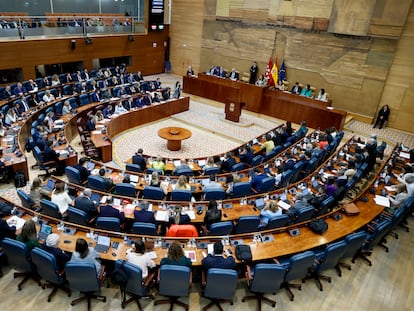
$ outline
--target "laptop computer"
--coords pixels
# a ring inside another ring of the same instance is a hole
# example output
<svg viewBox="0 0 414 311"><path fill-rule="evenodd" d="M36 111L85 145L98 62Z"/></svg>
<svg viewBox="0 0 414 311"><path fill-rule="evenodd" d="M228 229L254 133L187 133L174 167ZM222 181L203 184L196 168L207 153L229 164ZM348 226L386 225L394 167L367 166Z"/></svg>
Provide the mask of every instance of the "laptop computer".
<svg viewBox="0 0 414 311"><path fill-rule="evenodd" d="M91 200L96 202L100 202L100 194L93 192L91 194Z"/></svg>
<svg viewBox="0 0 414 311"><path fill-rule="evenodd" d="M257 198L255 202L255 205L257 209L262 210L265 206L264 198Z"/></svg>
<svg viewBox="0 0 414 311"><path fill-rule="evenodd" d="M38 239L41 241L45 241L48 235L52 233L52 228L51 226L44 223L41 226L41 228L38 234Z"/></svg>
<svg viewBox="0 0 414 311"><path fill-rule="evenodd" d="M51 179L48 179L47 184L43 186L43 189L49 192L52 192L54 190L55 186L55 180Z"/></svg>
<svg viewBox="0 0 414 311"><path fill-rule="evenodd" d="M102 236L98 235L97 244L95 247L95 251L101 253L106 253L108 250L110 246L110 237Z"/></svg>

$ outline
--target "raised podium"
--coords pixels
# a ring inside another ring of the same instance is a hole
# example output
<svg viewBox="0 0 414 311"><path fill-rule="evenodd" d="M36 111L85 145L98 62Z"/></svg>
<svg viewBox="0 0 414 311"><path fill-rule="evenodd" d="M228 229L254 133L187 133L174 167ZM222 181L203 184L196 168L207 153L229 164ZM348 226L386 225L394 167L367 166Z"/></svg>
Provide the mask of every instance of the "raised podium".
<svg viewBox="0 0 414 311"><path fill-rule="evenodd" d="M240 117L242 108L244 105L245 104L237 101L227 100L225 104L225 119L235 122L239 122Z"/></svg>

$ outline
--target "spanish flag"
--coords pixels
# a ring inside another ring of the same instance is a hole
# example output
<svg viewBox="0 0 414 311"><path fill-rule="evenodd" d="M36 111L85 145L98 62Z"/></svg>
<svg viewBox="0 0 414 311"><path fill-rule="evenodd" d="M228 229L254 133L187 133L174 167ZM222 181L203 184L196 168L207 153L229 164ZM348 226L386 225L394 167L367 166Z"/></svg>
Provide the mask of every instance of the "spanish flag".
<svg viewBox="0 0 414 311"><path fill-rule="evenodd" d="M273 86L277 85L278 81L278 76L279 72L278 71L277 58L276 58L271 71L271 79L269 79L269 82L271 82L270 86Z"/></svg>

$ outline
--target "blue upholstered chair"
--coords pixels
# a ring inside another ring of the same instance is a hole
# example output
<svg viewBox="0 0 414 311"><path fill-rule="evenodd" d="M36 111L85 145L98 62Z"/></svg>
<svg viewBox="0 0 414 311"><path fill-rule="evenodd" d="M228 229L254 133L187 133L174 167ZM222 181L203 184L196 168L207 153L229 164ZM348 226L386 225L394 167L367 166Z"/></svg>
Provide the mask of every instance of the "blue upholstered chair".
<svg viewBox="0 0 414 311"><path fill-rule="evenodd" d="M233 229L233 225L231 221L221 221L223 222L219 222L211 224L210 229L208 235L213 236L223 236L231 234L231 233Z"/></svg>
<svg viewBox="0 0 414 311"><path fill-rule="evenodd" d="M226 198L226 193L224 189L220 189L218 188L216 189L207 189L204 194L204 199L208 201L213 200L222 200Z"/></svg>
<svg viewBox="0 0 414 311"><path fill-rule="evenodd" d="M295 300L294 299L294 295L291 288L296 288L301 290L301 284L293 284L288 282L299 279L304 279L308 274L313 264L315 257L315 253L312 251L305 251L305 252L294 255L286 262L282 263L286 271L284 281L282 284L282 288L285 288L288 292L291 301Z"/></svg>
<svg viewBox="0 0 414 311"><path fill-rule="evenodd" d="M88 306L88 310L90 310L91 300L92 298L106 302L106 297L101 295L96 294L100 289L101 285L101 281L98 277L94 263L80 262L68 262L65 267L66 277L68 281L70 289L79 292L84 295L79 298L72 301L71 304L72 306L84 300L87 300Z"/></svg>
<svg viewBox="0 0 414 311"><path fill-rule="evenodd" d="M159 187L149 186L145 186L143 192L143 197L144 199L163 200L165 195L163 190Z"/></svg>
<svg viewBox="0 0 414 311"><path fill-rule="evenodd" d="M87 226L89 225L88 220L88 216L85 211L79 209L72 206L69 206L66 212L67 220L68 222L81 225L83 226Z"/></svg>
<svg viewBox="0 0 414 311"><path fill-rule="evenodd" d="M314 207L312 206L307 206L309 207L300 208L297 212L295 216L295 223L300 223L311 219L315 211Z"/></svg>
<svg viewBox="0 0 414 311"><path fill-rule="evenodd" d="M345 239L347 246L345 251L341 258L341 260L347 259L348 258L352 258L351 262L355 263L354 258L357 254L357 253L361 251L361 248L364 242L365 242L366 234L363 230L358 232L349 234ZM349 270L351 270L351 265L348 264L342 261L340 261L337 267L340 271L340 267L344 267L348 269Z"/></svg>
<svg viewBox="0 0 414 311"><path fill-rule="evenodd" d="M255 294L252 296L247 296L243 297L242 302L244 302L247 300L258 299L258 309L261 310L262 299L263 300L271 304L272 308L276 306L276 301L269 299L263 295L269 293L275 294L280 288L283 282L286 271L283 266L275 264L266 264L262 263L256 265L252 270L248 269L248 275L247 280L248 284L248 288L250 292Z"/></svg>
<svg viewBox="0 0 414 311"><path fill-rule="evenodd" d="M56 260L54 255L36 246L31 252L31 259L36 269L37 274L48 283L42 284L42 289L49 288L53 288L51 292L48 296L47 301L50 302L52 298L55 294L59 288L63 290L70 296L71 293L69 289L65 287L65 282L64 271L58 271Z"/></svg>
<svg viewBox="0 0 414 311"><path fill-rule="evenodd" d="M103 177L99 176L90 175L89 177L88 175L88 187L94 190L97 190L102 192L106 192L110 189L107 189L107 185Z"/></svg>
<svg viewBox="0 0 414 311"><path fill-rule="evenodd" d="M142 235L157 236L158 234L156 225L152 223L138 222L134 222L131 229L131 233L136 234Z"/></svg>
<svg viewBox="0 0 414 311"><path fill-rule="evenodd" d="M174 201L191 201L192 194L190 190L180 190L174 189L176 190L172 190L171 195L171 200Z"/></svg>
<svg viewBox="0 0 414 311"><path fill-rule="evenodd" d="M20 189L17 189L17 194L19 198L21 201L22 206L25 207L29 209L33 209L35 207L35 203L32 199L27 193Z"/></svg>
<svg viewBox="0 0 414 311"><path fill-rule="evenodd" d="M248 196L251 194L251 187L249 182L238 182L233 185L233 191L232 195L234 198L238 198Z"/></svg>
<svg viewBox="0 0 414 311"><path fill-rule="evenodd" d="M82 185L86 183L81 181L81 178L79 170L73 167L69 166L68 165L65 169L65 173L69 183L73 184Z"/></svg>
<svg viewBox="0 0 414 311"><path fill-rule="evenodd" d="M153 305L164 304L170 304L170 309L171 311L175 303L181 306L188 310L189 306L186 304L178 300L178 298L183 297L187 297L189 294L189 288L191 284L191 270L188 266L168 265L163 265L160 267L159 278L159 294L165 296L169 297L169 299L160 300L156 300Z"/></svg>
<svg viewBox="0 0 414 311"><path fill-rule="evenodd" d="M117 195L126 196L134 198L136 197L136 193L135 188L132 184L126 183L117 183L115 186L115 191Z"/></svg>
<svg viewBox="0 0 414 311"><path fill-rule="evenodd" d="M310 277L315 279L315 281L320 291L323 291L323 286L321 282L321 279L326 281L331 282L331 277L321 274L320 272L327 269L335 268L339 276L341 276L341 272L338 266L339 262L343 255L347 246L346 241L339 241L329 245L322 251L316 253L316 259L313 264L312 272Z"/></svg>
<svg viewBox="0 0 414 311"><path fill-rule="evenodd" d="M234 164L231 168L231 172L237 172L246 168L246 167L245 163L241 162Z"/></svg>
<svg viewBox="0 0 414 311"><path fill-rule="evenodd" d="M268 192L274 189L275 185L275 177L269 176L270 177L266 177L260 181L257 188L257 192L259 193L263 193Z"/></svg>
<svg viewBox="0 0 414 311"><path fill-rule="evenodd" d="M217 306L221 310L220 301L229 301L232 306L233 304L233 300L237 283L238 273L234 270L228 269L211 268L207 271L206 284L203 296L211 300L211 302L202 309L207 310L213 306Z"/></svg>
<svg viewBox="0 0 414 311"><path fill-rule="evenodd" d="M61 217L61 213L60 215L59 209L57 204L45 199L41 199L40 201L40 205L42 213L42 214L58 219L62 218Z"/></svg>
<svg viewBox="0 0 414 311"><path fill-rule="evenodd" d="M146 289L143 285L142 273L141 269L137 266L127 262L125 262L122 268L128 279L127 284L126 282L125 288L121 287L122 300L121 303L122 309L132 302L136 302L139 310L143 310L142 309L140 301L140 298L145 297L153 297L149 295ZM118 268L122 266L122 261L118 259L115 263L115 268ZM126 295L130 295L130 299L126 299Z"/></svg>
<svg viewBox="0 0 414 311"><path fill-rule="evenodd" d="M142 172L142 168L141 167L139 164L133 164L128 163L127 165L126 163L126 171L137 172Z"/></svg>
<svg viewBox="0 0 414 311"><path fill-rule="evenodd" d="M9 264L16 270L19 271L14 273L14 278L23 277L23 279L18 285L18 290L22 290L22 285L30 278L34 279L40 287L40 281L37 275L34 271L33 266L29 260L30 254L27 248L25 243L12 239L8 238L4 238L1 242L2 248L8 259Z"/></svg>
<svg viewBox="0 0 414 311"><path fill-rule="evenodd" d="M121 228L120 219L115 217L98 217L96 220L96 228L109 231L120 232L121 230Z"/></svg>
<svg viewBox="0 0 414 311"><path fill-rule="evenodd" d="M215 175L220 174L221 171L219 167L209 167L204 170L204 175L210 175L214 174Z"/></svg>
<svg viewBox="0 0 414 311"><path fill-rule="evenodd" d="M238 221L234 229L234 233L237 234L247 233L254 232L258 231L258 227L260 223L260 216L241 216Z"/></svg>
<svg viewBox="0 0 414 311"><path fill-rule="evenodd" d="M286 214L281 214L283 215L276 216L269 219L267 226L263 227L262 230L266 230L279 228L287 226L290 220L289 216Z"/></svg>
<svg viewBox="0 0 414 311"><path fill-rule="evenodd" d="M281 178L280 182L278 186L280 188L287 187L290 182L291 179L293 175L293 171L290 169L288 170L283 172Z"/></svg>

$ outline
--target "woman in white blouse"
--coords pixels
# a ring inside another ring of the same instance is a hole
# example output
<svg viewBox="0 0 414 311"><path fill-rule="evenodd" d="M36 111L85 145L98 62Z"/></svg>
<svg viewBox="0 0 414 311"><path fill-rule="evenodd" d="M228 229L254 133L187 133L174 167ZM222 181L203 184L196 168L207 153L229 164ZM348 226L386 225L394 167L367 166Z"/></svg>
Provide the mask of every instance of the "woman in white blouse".
<svg viewBox="0 0 414 311"><path fill-rule="evenodd" d="M59 211L62 216L65 216L68 208L70 204L73 204L72 200L68 194L65 190L65 184L62 182L58 182L55 187L54 191L52 193L51 198L51 202L57 204Z"/></svg>

